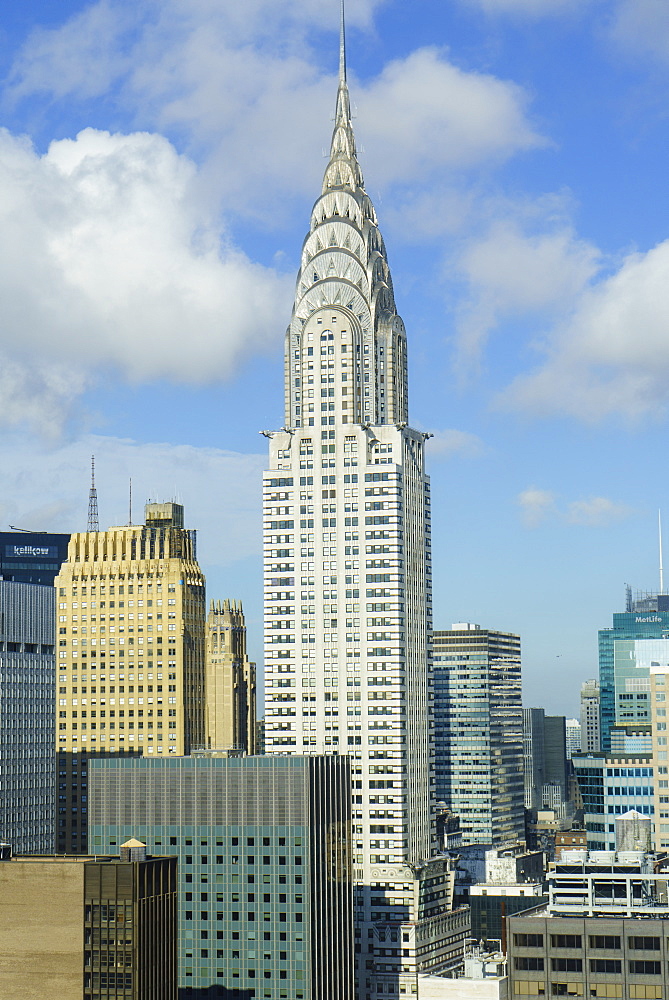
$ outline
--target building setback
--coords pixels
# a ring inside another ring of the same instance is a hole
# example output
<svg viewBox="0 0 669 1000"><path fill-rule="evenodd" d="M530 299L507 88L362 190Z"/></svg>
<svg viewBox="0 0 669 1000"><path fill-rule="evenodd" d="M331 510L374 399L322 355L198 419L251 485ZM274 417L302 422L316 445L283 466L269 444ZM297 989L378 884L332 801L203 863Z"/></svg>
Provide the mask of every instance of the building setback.
<svg viewBox="0 0 669 1000"><path fill-rule="evenodd" d="M116 858L56 857L0 858L0 937L3 952L0 961L0 995L12 1000L34 1000L56 997L60 1000L144 1000L176 1000L176 857L146 858L141 844L134 845Z"/></svg>
<svg viewBox="0 0 669 1000"><path fill-rule="evenodd" d="M9 843L15 852L41 854L53 851L55 755L54 711L55 693L54 618L54 591L52 586L0 580L0 839Z"/></svg>
<svg viewBox="0 0 669 1000"><path fill-rule="evenodd" d="M350 856L350 767L347 757L199 757L103 758L90 761L90 838L95 850L113 850L133 832L155 851L173 852L179 856L179 997L290 1000L353 1000L353 919Z"/></svg>
<svg viewBox="0 0 669 1000"><path fill-rule="evenodd" d="M433 632L434 690L437 796L452 812L460 816L463 842L497 846L524 838L524 800L523 723L521 693L520 639L517 635L484 629L472 624L455 624L450 630Z"/></svg>

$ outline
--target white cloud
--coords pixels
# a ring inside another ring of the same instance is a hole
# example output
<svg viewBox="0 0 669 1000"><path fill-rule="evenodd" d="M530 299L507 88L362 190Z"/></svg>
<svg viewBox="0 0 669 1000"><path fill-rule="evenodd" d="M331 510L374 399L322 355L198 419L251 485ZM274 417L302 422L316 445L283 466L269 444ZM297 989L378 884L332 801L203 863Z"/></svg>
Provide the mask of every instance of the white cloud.
<svg viewBox="0 0 669 1000"><path fill-rule="evenodd" d="M46 362L39 357L31 362L20 362L0 353L0 427L16 428L26 424L48 438L57 438L62 432L65 424L73 412L76 400L86 387L87 379L81 370L74 366L70 367L57 362Z"/></svg>
<svg viewBox="0 0 669 1000"><path fill-rule="evenodd" d="M568 522L576 525L593 526L603 526L621 519L630 514L630 509L624 504L615 502L605 497L591 497L585 500L576 501L569 504L566 516Z"/></svg>
<svg viewBox="0 0 669 1000"><path fill-rule="evenodd" d="M665 241L646 253L634 253L627 256L615 273L587 289L578 297L571 318L556 328L545 345L546 360L536 372L519 378L507 389L502 398L503 405L540 413L563 412L588 420L597 420L616 413L633 420L646 416L661 416L666 412L669 401L669 258L669 241Z"/></svg>
<svg viewBox="0 0 669 1000"><path fill-rule="evenodd" d="M266 349L280 334L291 310L292 280L256 264L238 249L230 228L249 216L278 228L294 216L294 197L316 193L324 165L316 153L327 144L335 91L336 33L326 67L309 32L336 27L336 15L316 0L290 0L285 4L256 0L240 6L200 0L185 5L172 0L160 5L105 0L87 7L56 30L39 30L28 40L14 67L9 92L15 101L37 94L76 104L103 93L144 125L176 135L192 152L186 157L156 131L114 135L88 127L75 138L56 141L41 156L26 142L0 132L0 288L7 322L0 333L0 350L14 370L14 400L3 422L27 421L53 430L64 421L81 388L107 369L135 382L161 378L197 383L229 377L244 356ZM428 47L391 63L372 82L351 87L360 115L357 127L374 189L393 187L393 204L402 204L410 192L443 186L443 175L498 161L543 143L527 118L527 95L513 83L455 67L444 51ZM363 0L350 6L349 21L365 29L383 0ZM57 378L49 374L56 359L61 368ZM42 386L39 392L20 391L30 384Z"/></svg>
<svg viewBox="0 0 669 1000"><path fill-rule="evenodd" d="M460 0L467 5L479 7L488 13L513 14L536 17L578 10L589 4L593 0Z"/></svg>
<svg viewBox="0 0 669 1000"><path fill-rule="evenodd" d="M521 509L521 515L526 527L534 528L549 518L571 525L577 525L589 527L603 527L629 516L632 512L628 506L605 497L594 496L581 500L560 503L560 499L556 493L532 486L518 494L517 502Z"/></svg>
<svg viewBox="0 0 669 1000"><path fill-rule="evenodd" d="M663 59L669 58L669 6L662 0L619 0L610 27L612 37L621 47L655 55Z"/></svg>
<svg viewBox="0 0 669 1000"><path fill-rule="evenodd" d="M563 223L555 225L548 219L542 220L547 228L540 233L524 232L519 218L513 219L504 218L493 221L488 231L465 246L458 261L459 270L466 277L470 292L468 300L461 308L459 323L459 340L460 362L466 366L477 360L489 331L505 316L523 314L541 314L544 323L546 316L560 312L578 295L597 269L599 254L595 247L578 238L570 227Z"/></svg>
<svg viewBox="0 0 669 1000"><path fill-rule="evenodd" d="M96 455L96 472L101 528L128 523L128 481L132 477L134 502L133 521L142 523L144 501L177 499L185 505L187 527L198 528L199 559L211 566L225 567L250 556L258 558L262 549L260 520L261 474L267 460L263 456L241 454L218 449L156 443L140 443L132 440L90 435L60 447L48 448L34 438L8 434L0 444L0 495L4 496L1 509L4 531L9 524L31 529L68 532L86 529L91 453Z"/></svg>
<svg viewBox="0 0 669 1000"><path fill-rule="evenodd" d="M323 168L314 152L327 146L336 85L332 75L337 61L337 40L333 29L330 53L315 50L307 32L315 26L336 28L336 5L330 10L316 0L283 4L262 0L239 6L204 1L186 5L169 0L157 9L140 3L133 32L125 30L131 7L119 5L121 28L103 34L109 48L101 54L99 24L118 8L109 0L103 0L54 31L42 32L28 41L14 68L10 92L15 99L44 91L76 101L102 89L104 72L118 104L134 115L143 127L179 134L205 163L201 182L224 198L227 212L254 216L273 226L284 221L294 195L313 194ZM419 181L440 170L466 167L504 158L542 143L527 119L527 96L520 87L489 75L461 70L449 62L445 52L428 47L389 64L375 81L362 85L355 82L355 67L351 67L352 95L359 112L358 138L365 150L362 160L376 188ZM350 6L349 20L365 28L381 3L371 0Z"/></svg>
<svg viewBox="0 0 669 1000"><path fill-rule="evenodd" d="M134 27L138 13L125 4L102 1L88 6L59 27L47 29L39 27L32 32L27 43L18 55L9 78L10 92L15 100L27 94L45 92L57 98L64 98L75 93L82 98L98 97L107 93L114 81L120 78L129 68L128 57L121 54L125 34Z"/></svg>
<svg viewBox="0 0 669 1000"><path fill-rule="evenodd" d="M360 134L363 138L370 175L381 186L397 183L420 182L437 169L469 167L491 159L504 159L516 152L542 145L543 141L529 125L526 115L527 97L520 87L486 74L463 71L447 60L446 53L435 48L425 48L390 63L373 83L361 91L354 90L360 113Z"/></svg>
<svg viewBox="0 0 669 1000"><path fill-rule="evenodd" d="M207 60L217 50L219 63L224 64L232 50L250 46L261 48L265 53L298 52L313 28L333 30L333 55L336 61L336 36L339 14L338 5L323 4L320 0L249 0L242 4L222 4L217 0L191 0L187 5L175 0L165 0L159 5L147 0L101 0L89 4L61 24L51 28L36 27L17 56L9 80L13 97L44 91L59 97L91 97L105 95L123 75L131 78L138 89L174 86L175 49L182 58L183 85L192 84L196 53L203 57L202 71L211 72ZM352 27L369 29L374 13L387 0L358 0L347 5L347 24Z"/></svg>
<svg viewBox="0 0 669 1000"><path fill-rule="evenodd" d="M485 446L479 437L471 433L456 429L447 429L434 432L428 443L428 453L431 458L449 458L454 455L459 454L469 457L476 457L481 454Z"/></svg>
<svg viewBox="0 0 669 1000"><path fill-rule="evenodd" d="M517 502L520 506L523 520L528 527L536 527L555 510L555 496L552 492L539 489L533 486L521 492L517 498Z"/></svg>
<svg viewBox="0 0 669 1000"><path fill-rule="evenodd" d="M232 246L199 200L197 169L162 137L148 134L115 135L86 128L73 140L55 141L41 157L24 141L0 131L0 293L3 303L0 352L7 359L0 378L7 395L0 413L0 422L15 424L22 418L51 427L85 385L90 374L110 365L131 381L165 378L194 383L229 377L243 356L267 348L281 334L275 317L288 314L292 281L256 264Z"/></svg>

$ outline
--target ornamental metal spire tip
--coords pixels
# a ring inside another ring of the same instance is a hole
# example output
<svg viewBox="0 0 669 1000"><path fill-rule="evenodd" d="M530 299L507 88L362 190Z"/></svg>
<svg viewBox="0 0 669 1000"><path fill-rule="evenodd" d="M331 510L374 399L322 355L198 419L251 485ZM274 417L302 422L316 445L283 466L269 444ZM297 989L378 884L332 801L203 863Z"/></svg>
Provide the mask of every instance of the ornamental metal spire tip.
<svg viewBox="0 0 669 1000"><path fill-rule="evenodd" d="M346 84L347 78L346 53L345 22L345 0L341 0L340 31L340 50L339 81L340 84Z"/></svg>

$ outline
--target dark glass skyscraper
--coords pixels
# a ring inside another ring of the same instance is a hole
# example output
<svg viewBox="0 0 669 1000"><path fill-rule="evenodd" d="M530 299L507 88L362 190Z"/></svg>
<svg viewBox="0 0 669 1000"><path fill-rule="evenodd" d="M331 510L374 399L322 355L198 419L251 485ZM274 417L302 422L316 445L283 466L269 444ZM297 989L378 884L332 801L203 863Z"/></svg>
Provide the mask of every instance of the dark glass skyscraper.
<svg viewBox="0 0 669 1000"><path fill-rule="evenodd" d="M66 560L70 535L38 532L11 531L13 532L0 532L0 580L53 586L54 580L62 563Z"/></svg>

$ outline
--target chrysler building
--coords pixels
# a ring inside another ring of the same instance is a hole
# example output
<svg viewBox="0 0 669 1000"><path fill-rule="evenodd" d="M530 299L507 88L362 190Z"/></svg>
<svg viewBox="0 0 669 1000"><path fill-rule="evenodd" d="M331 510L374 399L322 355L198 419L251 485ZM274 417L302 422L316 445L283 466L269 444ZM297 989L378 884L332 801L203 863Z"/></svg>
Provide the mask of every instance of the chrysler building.
<svg viewBox="0 0 669 1000"><path fill-rule="evenodd" d="M417 963L433 972L448 968L450 957L445 942L449 918L441 861L432 860L433 786L429 651L431 620L430 512L429 482L424 469L425 435L408 427L407 351L404 325L397 312L385 246L357 157L347 80L342 16L339 83L330 156L303 248L292 317L285 339L285 426L270 433L270 470L264 476L266 750L268 754L344 753L352 757L353 845L359 998L374 997L380 992L415 994ZM404 958L379 960L387 952Z"/></svg>

